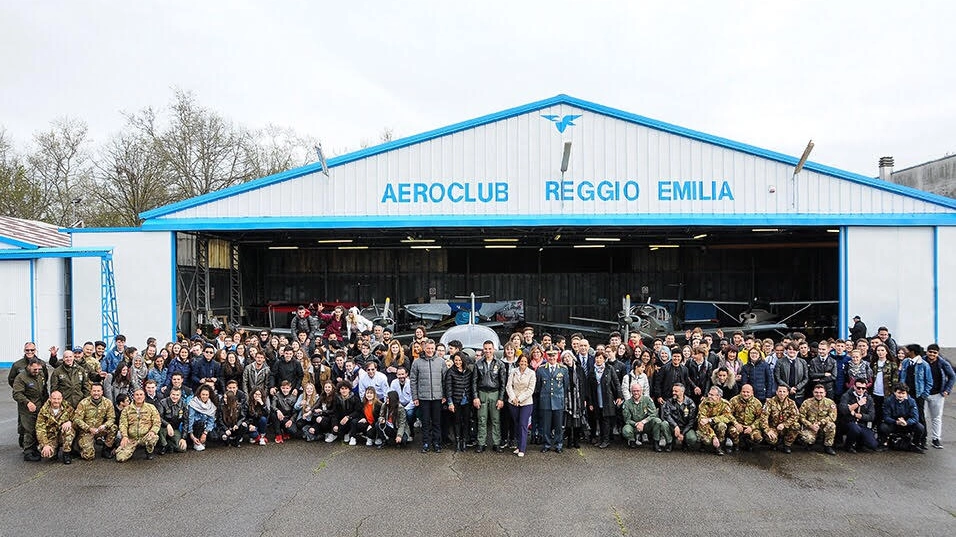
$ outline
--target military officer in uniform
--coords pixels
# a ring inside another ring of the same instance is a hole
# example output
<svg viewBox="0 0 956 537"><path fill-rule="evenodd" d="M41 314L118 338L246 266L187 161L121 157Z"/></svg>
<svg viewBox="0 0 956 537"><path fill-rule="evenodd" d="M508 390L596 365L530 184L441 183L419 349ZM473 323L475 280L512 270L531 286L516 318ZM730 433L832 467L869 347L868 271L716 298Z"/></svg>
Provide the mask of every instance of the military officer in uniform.
<svg viewBox="0 0 956 537"><path fill-rule="evenodd" d="M661 410L662 416L666 423L662 428L662 433L667 443L666 450L671 451L673 443L676 439L679 446L683 445L693 450L698 448L699 444L695 428L697 411L696 405L690 398L685 396L685 386L681 383L676 383L672 388L672 398L666 400Z"/></svg>
<svg viewBox="0 0 956 537"><path fill-rule="evenodd" d="M79 402L74 411L74 426L78 433L78 444L81 458L85 460L92 460L95 456L95 438L103 438L104 447L101 452L103 459L112 457L117 430L114 407L112 402L105 398L102 384L94 382L91 386L90 395Z"/></svg>
<svg viewBox="0 0 956 537"><path fill-rule="evenodd" d="M175 451L181 453L186 451L186 440L182 435L184 425L188 420L188 409L182 395L182 390L178 388L173 388L168 396L160 401L157 408L162 422L159 432L159 442L160 454L169 453Z"/></svg>
<svg viewBox="0 0 956 537"><path fill-rule="evenodd" d="M792 446L800 431L799 412L793 399L789 399L790 389L785 385L779 385L774 397L769 398L764 405L763 414L763 429L765 433L767 443L775 447L782 441L781 451L788 454L792 452Z"/></svg>
<svg viewBox="0 0 956 537"><path fill-rule="evenodd" d="M43 370L43 363L37 358L31 358L26 365L26 369L17 375L13 383L13 397L18 405L18 421L22 427L23 440L22 444L24 460L34 462L41 460L41 457L36 446L36 428L37 414L47 399L47 378Z"/></svg>
<svg viewBox="0 0 956 537"><path fill-rule="evenodd" d="M133 395L133 403L123 409L120 416L119 429L121 441L115 455L117 462L123 462L130 459L138 446L144 446L146 451L146 459L151 461L154 457L154 449L158 439L158 432L161 424L161 420L158 412L154 406L145 402L145 391L141 388L137 388Z"/></svg>
<svg viewBox="0 0 956 537"><path fill-rule="evenodd" d="M720 456L724 455L721 445L729 435L735 445L738 437L737 430L733 426L735 422L728 402L722 398L723 391L719 386L715 385L709 389L707 397L700 404L698 408L697 429L700 442L712 445L716 455Z"/></svg>
<svg viewBox="0 0 956 537"><path fill-rule="evenodd" d="M801 440L810 448L817 440L823 438L824 452L830 455L837 454L833 448L836 430L837 407L833 400L826 397L826 389L823 384L816 384L813 389L813 397L804 401L800 408L800 420L802 427L800 435Z"/></svg>
<svg viewBox="0 0 956 537"><path fill-rule="evenodd" d="M629 447L636 447L640 445L639 436L646 433L652 442L656 452L662 451L660 444L662 433L661 429L665 426L661 419L657 417L657 409L650 397L643 394L643 386L638 382L632 382L629 388L632 397L623 403L622 410L624 425L622 429L622 435L627 441Z"/></svg>
<svg viewBox="0 0 956 537"><path fill-rule="evenodd" d="M23 357L13 363L8 374L8 384L13 388L15 380L18 375L26 370L30 360L37 358L37 345L33 342L27 342L24 346L24 352ZM18 444L22 449L24 446L24 429L18 413L18 421L17 425L18 437ZM44 371L44 378L48 379L48 369L47 364L41 361L42 368ZM51 361L58 350L53 346L50 350L53 355Z"/></svg>
<svg viewBox="0 0 956 537"><path fill-rule="evenodd" d="M72 445L75 435L75 430L72 422L74 413L72 406L65 402L62 395L59 391L53 391L38 412L36 420L36 437L41 457L45 459L51 459L57 455L58 449L62 449L62 457L63 463L68 465L72 463L71 453Z"/></svg>
<svg viewBox="0 0 956 537"><path fill-rule="evenodd" d="M505 368L500 360L495 357L495 346L491 340L483 342L482 358L476 362L474 366L475 397L473 404L477 410L477 442L476 453L482 453L487 448L487 432L489 420L491 424L491 434L494 451L499 452L503 451L501 444L500 411L504 407L505 387L507 380L505 373Z"/></svg>
<svg viewBox="0 0 956 537"><path fill-rule="evenodd" d="M539 366L536 372L536 390L539 396L538 408L540 423L544 438L544 444L541 450L542 454L554 448L557 453L563 452L563 422L565 406L565 396L569 389L569 378L567 368L562 364L557 363L559 351L557 348L552 348L547 351L547 363Z"/></svg>
<svg viewBox="0 0 956 537"><path fill-rule="evenodd" d="M81 400L89 394L85 368L76 364L73 350L65 350L60 364L54 369L50 379L50 387L51 391L59 391L62 395L64 400L75 409Z"/></svg>
<svg viewBox="0 0 956 537"><path fill-rule="evenodd" d="M759 445L763 442L762 423L763 406L754 395L753 387L749 384L744 384L741 388L741 392L730 399L729 404L734 420L733 427L736 431L741 446L745 451L750 451L754 445Z"/></svg>

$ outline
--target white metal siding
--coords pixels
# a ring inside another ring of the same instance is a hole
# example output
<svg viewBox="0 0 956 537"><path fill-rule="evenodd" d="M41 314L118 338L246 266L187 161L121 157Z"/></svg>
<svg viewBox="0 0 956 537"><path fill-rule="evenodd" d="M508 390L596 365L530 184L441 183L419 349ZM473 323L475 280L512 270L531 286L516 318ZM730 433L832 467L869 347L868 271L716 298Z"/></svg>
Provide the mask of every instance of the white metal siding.
<svg viewBox="0 0 956 537"><path fill-rule="evenodd" d="M847 238L848 243L847 256L848 316L860 315L872 334L881 325L887 326L898 343L903 344L916 342L925 345L933 341L935 317L933 302L935 290L933 286L933 228L925 227L902 228L892 227L850 227Z"/></svg>
<svg viewBox="0 0 956 537"><path fill-rule="evenodd" d="M943 347L956 347L956 227L940 227L938 231L938 308L939 344ZM956 357L948 356L952 361Z"/></svg>
<svg viewBox="0 0 956 537"><path fill-rule="evenodd" d="M171 237L169 232L105 232L101 233L78 233L73 235L73 246L113 248L113 260L120 328L130 345L142 348L147 338L152 336L165 343L172 335L172 262ZM100 339L101 333L100 262L98 258L73 260L73 279L74 337L79 341Z"/></svg>
<svg viewBox="0 0 956 537"><path fill-rule="evenodd" d="M0 362L14 362L22 357L23 344L31 339L30 261L22 260L0 261L0 279L3 283L3 290L0 294Z"/></svg>
<svg viewBox="0 0 956 537"><path fill-rule="evenodd" d="M170 214L163 218L205 217L450 215L649 214L779 214L932 213L952 211L939 206L806 170L798 176L796 207L792 207L792 166L564 105L560 105L398 149L332 168L329 179L319 172ZM509 183L509 201L504 203L382 203L382 196L387 183L420 181L430 183L502 181ZM571 181L637 181L642 191L637 201L545 201L545 181L561 181L560 163L565 140L572 141L571 166L564 179ZM730 182L734 201L659 201L657 187L659 180ZM562 135L553 122L540 117L545 114L581 116Z"/></svg>
<svg viewBox="0 0 956 537"><path fill-rule="evenodd" d="M35 260L36 296L36 337L38 348L45 350L54 345L64 350L67 336L65 301L65 260L53 258ZM41 351L40 356L46 357L46 353Z"/></svg>

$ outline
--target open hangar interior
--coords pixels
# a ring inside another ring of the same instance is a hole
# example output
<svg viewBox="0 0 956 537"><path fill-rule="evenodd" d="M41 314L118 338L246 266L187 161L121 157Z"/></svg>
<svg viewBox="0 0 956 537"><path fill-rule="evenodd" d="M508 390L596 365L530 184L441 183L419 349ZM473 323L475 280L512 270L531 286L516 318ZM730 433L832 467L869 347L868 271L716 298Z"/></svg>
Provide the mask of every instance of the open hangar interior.
<svg viewBox="0 0 956 537"><path fill-rule="evenodd" d="M141 213L141 227L121 230L71 230L73 247L108 249L114 259L120 331L135 341L190 331L208 315L253 321L256 307L275 300L292 304L315 301L381 302L386 296L400 304L473 292L491 295L493 300L524 299L526 319L560 321L571 315L611 318L625 293L640 298L716 301L838 301L813 307L798 321L833 326L835 335L846 336L852 315L861 315L872 331L885 324L900 341L956 346L956 333L944 329L956 323L956 200L680 127L564 95L560 95L416 135L308 165ZM72 274L72 338L100 333L100 272L75 259Z"/></svg>
<svg viewBox="0 0 956 537"><path fill-rule="evenodd" d="M326 230L252 231L202 236L214 246L209 251L222 250L225 243L238 243L243 324L284 326L287 317L265 315L267 304L305 304L327 301L333 302L382 303L387 296L397 305L458 297L472 292L489 296L488 300L523 300L526 320L568 323L570 315L613 320L620 309L622 296L629 293L634 299L749 302L756 298L769 301L836 301L838 294L838 229L808 228L797 229L620 227L560 228L439 228L424 230L345 230L331 234ZM224 268L210 269L211 307L214 316L230 316L231 279L227 265L217 264L211 255L211 263ZM818 333L835 334L837 309L832 303L808 307L789 323L794 326L814 326ZM688 317L697 312L726 326L737 319L697 303L686 312ZM180 266L180 296L187 297L195 265ZM804 306L796 304L774 308L783 318ZM720 308L735 317L747 306L724 304ZM182 315L195 317L198 312L181 300ZM195 247L196 235L183 239L178 244L187 249Z"/></svg>

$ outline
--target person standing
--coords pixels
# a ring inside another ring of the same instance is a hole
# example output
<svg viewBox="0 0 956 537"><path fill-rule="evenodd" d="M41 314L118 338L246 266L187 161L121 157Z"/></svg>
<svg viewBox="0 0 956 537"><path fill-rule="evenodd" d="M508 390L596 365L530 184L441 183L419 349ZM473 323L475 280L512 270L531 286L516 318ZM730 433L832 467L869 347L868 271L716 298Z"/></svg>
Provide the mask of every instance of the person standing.
<svg viewBox="0 0 956 537"><path fill-rule="evenodd" d="M528 429L533 408L533 397L535 389L536 379L535 371L529 367L529 356L521 353L517 360L517 366L511 369L506 387L514 429L514 434L517 446L513 452L519 457L524 457L527 445Z"/></svg>
<svg viewBox="0 0 956 537"><path fill-rule="evenodd" d="M949 362L939 354L939 347L936 343L928 345L926 353L926 361L929 365L931 384L928 395L925 400L925 408L924 413L929 419L928 427L932 434L932 446L937 449L942 449L942 418L945 399L952 391L956 378L953 368Z"/></svg>
<svg viewBox="0 0 956 537"><path fill-rule="evenodd" d="M558 349L552 348L546 352L547 363L536 370L536 389L539 399L539 413L540 425L543 435L542 453L549 452L552 448L558 453L563 452L563 439L564 435L563 424L565 405L565 398L569 388L569 378L568 371L563 364L558 363Z"/></svg>
<svg viewBox="0 0 956 537"><path fill-rule="evenodd" d="M623 401L620 382L614 369L605 365L605 358L603 353L599 352L594 355L594 369L589 377L589 409L595 416L598 423L599 433L599 448L604 449L610 446L611 422L615 417L617 408Z"/></svg>
<svg viewBox="0 0 956 537"><path fill-rule="evenodd" d="M504 404L506 378L504 374L505 369L500 360L495 357L495 346L491 340L483 342L482 353L482 359L477 361L474 367L474 374L476 398L473 403L478 412L477 441L476 453L481 453L486 449L487 443L488 424L491 423L491 433L492 445L495 452L503 451L501 444L500 411Z"/></svg>
<svg viewBox="0 0 956 537"><path fill-rule="evenodd" d="M426 339L423 346L422 356L412 362L410 376L411 388L413 403L419 410L422 423L422 452L426 453L430 449L436 453L441 453L441 407L446 401L443 395L443 376L446 370L444 361L436 357L434 340Z"/></svg>
<svg viewBox="0 0 956 537"><path fill-rule="evenodd" d="M587 378L582 367L578 364L574 353L568 349L560 353L568 373L569 381L565 404L566 444L574 448L580 448L580 439L587 434L587 416L586 412L588 391ZM646 376L643 383L647 383Z"/></svg>
<svg viewBox="0 0 956 537"><path fill-rule="evenodd" d="M59 391L64 399L74 410L81 400L89 394L87 390L88 386L85 369L75 363L74 355L71 350L65 350L60 364L54 369L50 379L50 387L51 391Z"/></svg>
<svg viewBox="0 0 956 537"><path fill-rule="evenodd" d="M808 366L806 362L798 358L798 351L797 346L792 343L786 347L786 358L778 361L775 371L775 378L777 386L787 388L789 397L793 399L797 407L804 401L804 392L806 385L809 381Z"/></svg>
<svg viewBox="0 0 956 537"><path fill-rule="evenodd" d="M829 354L829 350L826 343L819 343L817 354L811 358L808 367L808 373L810 382L817 384L822 384L825 388L827 398L835 398L835 385L837 374L837 364L835 358Z"/></svg>
<svg viewBox="0 0 956 537"><path fill-rule="evenodd" d="M24 461L36 462L42 459L37 448L36 429L37 417L39 410L47 400L47 378L41 360L37 358L30 358L24 371L17 375L13 383L13 399L18 403L18 422L22 428L22 443Z"/></svg>
<svg viewBox="0 0 956 537"><path fill-rule="evenodd" d="M455 452L465 452L469 433L470 421L470 408L477 397L474 391L475 382L474 377L474 370L467 367L462 352L457 352L452 356L453 366L446 371L444 378L444 398L448 403L448 410L454 417L456 444Z"/></svg>
<svg viewBox="0 0 956 537"><path fill-rule="evenodd" d="M850 339L855 341L866 338L867 327L862 321L860 316L858 315L853 317L854 324L849 328Z"/></svg>
<svg viewBox="0 0 956 537"><path fill-rule="evenodd" d="M906 356L900 367L899 381L907 386L909 392L915 400L921 429L912 442L921 448L925 449L926 426L924 404L925 400L930 394L932 386L932 371L930 365L922 358L923 350L919 344L909 344L904 347Z"/></svg>

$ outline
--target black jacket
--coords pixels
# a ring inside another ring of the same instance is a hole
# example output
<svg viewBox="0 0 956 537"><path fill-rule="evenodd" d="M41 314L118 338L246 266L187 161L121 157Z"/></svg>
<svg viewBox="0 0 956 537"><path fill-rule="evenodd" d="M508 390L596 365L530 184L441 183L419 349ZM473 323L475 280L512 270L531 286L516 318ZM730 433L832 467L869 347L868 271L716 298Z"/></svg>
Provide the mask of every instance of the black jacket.
<svg viewBox="0 0 956 537"><path fill-rule="evenodd" d="M471 402L476 396L474 389L474 371L465 366L461 372L454 366L445 373L443 381L443 393L448 403L456 405L462 404L462 399L466 399L466 404L471 404Z"/></svg>
<svg viewBox="0 0 956 537"><path fill-rule="evenodd" d="M705 358L699 366L696 362L692 360L685 365L688 371L687 380L688 380L686 394L690 395L696 400L698 400L706 395L710 386L712 369L710 362ZM694 388L700 388L700 395L694 395ZM671 394L663 394L665 398Z"/></svg>
<svg viewBox="0 0 956 537"><path fill-rule="evenodd" d="M858 419L851 415L849 407L852 404L857 404L857 398L854 390L848 390L841 398L838 407L838 416L842 424L846 424L855 422L865 427L867 423L872 422L875 418L875 406L873 396L867 392L865 396L867 402L856 411L863 415Z"/></svg>
<svg viewBox="0 0 956 537"><path fill-rule="evenodd" d="M621 389L621 382L618 377L615 369L606 365L600 380L603 398L603 406L601 409L601 415L606 416L616 416L616 411L615 400L623 399L623 395ZM594 406L597 410L598 400L598 380L596 371L592 371L592 373L587 377L589 389L588 404Z"/></svg>
<svg viewBox="0 0 956 537"><path fill-rule="evenodd" d="M660 397L666 400L672 395L672 389L675 383L682 383L685 387L689 385L688 369L683 363L675 367L672 362L668 362L657 371L654 376L655 384L655 392Z"/></svg>
<svg viewBox="0 0 956 537"><path fill-rule="evenodd" d="M279 387L283 380L288 380L291 384L292 389L297 390L301 390L301 384L304 374L301 363L294 358L289 361L282 359L276 362L273 371L273 381L275 387Z"/></svg>

